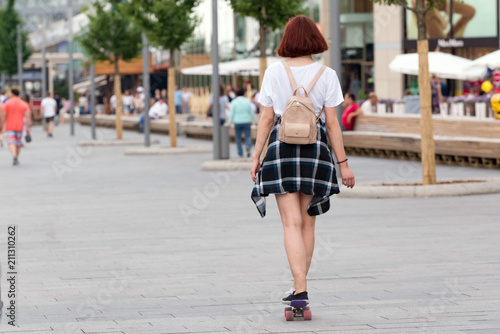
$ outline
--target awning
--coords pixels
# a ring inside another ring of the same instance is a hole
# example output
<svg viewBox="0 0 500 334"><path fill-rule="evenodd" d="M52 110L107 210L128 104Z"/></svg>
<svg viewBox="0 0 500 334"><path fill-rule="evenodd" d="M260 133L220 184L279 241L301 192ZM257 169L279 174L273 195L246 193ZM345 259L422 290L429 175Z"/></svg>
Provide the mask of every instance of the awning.
<svg viewBox="0 0 500 334"><path fill-rule="evenodd" d="M471 60L445 53L437 52L429 52L429 70L430 74L433 74L445 79L468 80L475 80L483 78L486 73L486 69L479 68L471 69L467 68L474 62ZM410 54L404 54L396 56L389 66L391 71L412 75L419 75L419 57L417 53L412 53Z"/></svg>
<svg viewBox="0 0 500 334"><path fill-rule="evenodd" d="M82 94L90 90L91 82L92 81L88 80L73 85L73 90L78 93ZM106 81L107 76L98 76L95 78L95 82L96 88L100 87L107 84L107 79Z"/></svg>
<svg viewBox="0 0 500 334"><path fill-rule="evenodd" d="M258 76L260 72L260 58L248 58L246 59L237 60L233 61L225 62L219 64L219 75L241 75ZM185 75L212 75L212 64L186 68L181 70L181 73ZM267 67L274 63L284 60L286 58L272 57L267 57Z"/></svg>
<svg viewBox="0 0 500 334"><path fill-rule="evenodd" d="M479 58L478 58L472 62L468 68L472 69L477 68L489 68L493 70L500 68L500 50L498 50L493 52Z"/></svg>

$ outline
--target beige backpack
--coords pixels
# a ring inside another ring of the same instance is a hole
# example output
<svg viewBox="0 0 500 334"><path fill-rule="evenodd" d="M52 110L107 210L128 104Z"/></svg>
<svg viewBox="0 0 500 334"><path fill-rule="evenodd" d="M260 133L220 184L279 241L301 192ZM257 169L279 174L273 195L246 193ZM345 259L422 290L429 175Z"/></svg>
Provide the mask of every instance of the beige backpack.
<svg viewBox="0 0 500 334"><path fill-rule="evenodd" d="M313 103L307 96L317 82L325 70L327 66L322 66L306 90L303 86L297 86L290 68L287 62L283 60L283 64L286 70L294 92L292 97L287 102L281 120L278 136L279 140L289 144L314 144L317 140L317 123L324 110L324 107L320 114L316 117L315 109ZM298 91L301 87L304 91L304 96L299 96Z"/></svg>

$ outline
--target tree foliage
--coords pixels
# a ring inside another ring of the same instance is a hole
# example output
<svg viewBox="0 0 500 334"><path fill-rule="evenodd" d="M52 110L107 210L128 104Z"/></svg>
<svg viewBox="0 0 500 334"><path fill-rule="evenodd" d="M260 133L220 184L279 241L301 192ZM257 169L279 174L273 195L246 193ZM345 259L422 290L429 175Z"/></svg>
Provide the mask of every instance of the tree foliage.
<svg viewBox="0 0 500 334"><path fill-rule="evenodd" d="M121 59L126 61L135 58L139 54L141 46L141 31L139 27L133 23L126 14L128 4L115 0L108 0L104 1L95 1L88 13L89 23L86 29L78 39L80 43L89 54L93 60L108 61L114 62Z"/></svg>
<svg viewBox="0 0 500 334"><path fill-rule="evenodd" d="M18 70L17 57L17 25L20 24L24 26L23 22L14 7L15 5L15 0L9 0L4 8L0 8L0 72L4 73L10 76L16 74ZM32 49L28 42L28 33L23 28L21 34L22 48L23 52L22 57L23 65L32 54Z"/></svg>
<svg viewBox="0 0 500 334"><path fill-rule="evenodd" d="M194 8L199 4L199 0L132 0L129 15L135 19L138 24L144 28L152 45L168 50L179 50L182 45L193 35L195 29L200 20L194 14Z"/></svg>
<svg viewBox="0 0 500 334"><path fill-rule="evenodd" d="M372 0L373 2L386 5L399 5L405 7L405 8L415 12L424 12L428 10L434 9L437 6L446 2L446 0L423 0L421 5L417 5L414 9L414 7L408 5L408 1L406 0Z"/></svg>
<svg viewBox="0 0 500 334"><path fill-rule="evenodd" d="M267 28L274 29L282 28L290 18L296 15L306 13L305 2L304 0L228 0L233 8L234 12L242 16L248 16L254 18L262 25Z"/></svg>

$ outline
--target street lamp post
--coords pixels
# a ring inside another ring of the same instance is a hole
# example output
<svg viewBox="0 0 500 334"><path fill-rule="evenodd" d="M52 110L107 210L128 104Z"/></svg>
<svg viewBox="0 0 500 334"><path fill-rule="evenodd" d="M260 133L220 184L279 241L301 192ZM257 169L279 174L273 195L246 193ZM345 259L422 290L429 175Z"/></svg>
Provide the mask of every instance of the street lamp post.
<svg viewBox="0 0 500 334"><path fill-rule="evenodd" d="M338 77L341 78L342 73L341 52L341 34L340 17L341 11L340 0L330 0L330 36L331 40L330 51L330 60L331 66L336 72ZM337 107L337 116L341 125L342 109L342 104Z"/></svg>
<svg viewBox="0 0 500 334"><path fill-rule="evenodd" d="M149 42L147 37L144 31L142 35L143 53L143 76L144 100L144 125L145 143L145 147L150 147L150 122L149 118L150 100L150 79L149 66L150 68L149 59ZM175 109L171 108L169 112L175 112Z"/></svg>
<svg viewBox="0 0 500 334"><path fill-rule="evenodd" d="M75 133L74 116L74 100L73 83L74 79L73 48L73 34L72 23L73 13L72 0L67 0L67 4L68 8L67 7L68 25L69 28L68 33L68 52L69 64L68 83L69 89L70 111L70 132L73 137Z"/></svg>
<svg viewBox="0 0 500 334"><path fill-rule="evenodd" d="M220 92L219 85L220 87L219 78L219 66L218 30L217 0L212 0L212 69L213 67L212 76L212 106L213 128L213 148L214 160L218 160L221 159L221 139L219 102Z"/></svg>
<svg viewBox="0 0 500 334"><path fill-rule="evenodd" d="M95 70L95 62L93 61L90 68L90 81L91 79L90 86L91 93L90 96L91 120L91 131L92 139L95 140L96 138L96 94L95 75L96 77Z"/></svg>
<svg viewBox="0 0 500 334"><path fill-rule="evenodd" d="M47 22L47 18L43 18L42 31L43 36L42 53L42 98L45 98L47 95L47 78L46 57L46 43L47 45L46 36Z"/></svg>
<svg viewBox="0 0 500 334"><path fill-rule="evenodd" d="M22 44L22 33L21 26L19 23L16 28L17 28L17 58L18 72L18 76L19 90L20 96L24 95L23 71L23 66L22 55L23 51Z"/></svg>

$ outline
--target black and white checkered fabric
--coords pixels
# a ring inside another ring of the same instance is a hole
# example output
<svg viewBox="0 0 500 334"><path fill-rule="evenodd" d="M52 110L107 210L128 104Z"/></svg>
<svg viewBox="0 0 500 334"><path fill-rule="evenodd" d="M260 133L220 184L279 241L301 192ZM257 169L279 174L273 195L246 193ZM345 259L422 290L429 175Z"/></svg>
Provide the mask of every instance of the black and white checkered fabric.
<svg viewBox="0 0 500 334"><path fill-rule="evenodd" d="M278 118L270 136L268 148L256 180L251 197L262 217L266 215L266 197L270 194L276 194L293 193L298 191L314 196L308 208L308 215L313 216L320 215L327 212L331 206L329 197L339 192L334 161L327 144L327 136L322 124L318 121L318 139L315 144L303 145L286 144L278 139L278 134L280 123Z"/></svg>

